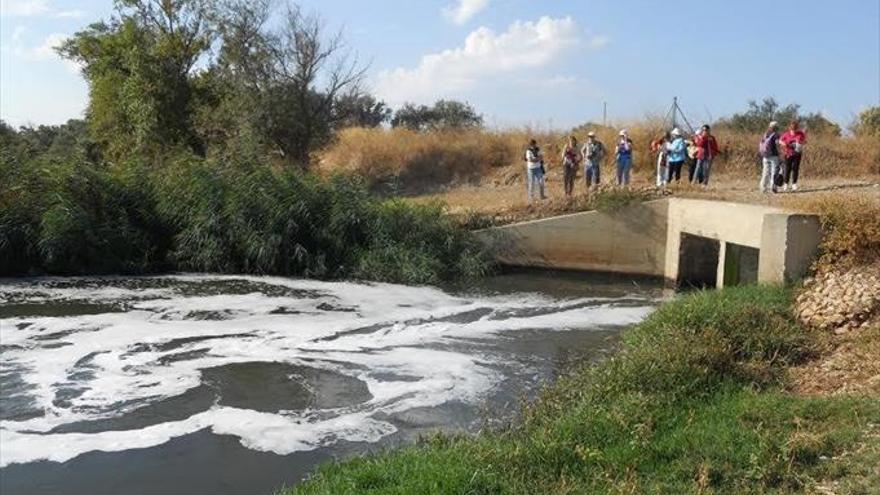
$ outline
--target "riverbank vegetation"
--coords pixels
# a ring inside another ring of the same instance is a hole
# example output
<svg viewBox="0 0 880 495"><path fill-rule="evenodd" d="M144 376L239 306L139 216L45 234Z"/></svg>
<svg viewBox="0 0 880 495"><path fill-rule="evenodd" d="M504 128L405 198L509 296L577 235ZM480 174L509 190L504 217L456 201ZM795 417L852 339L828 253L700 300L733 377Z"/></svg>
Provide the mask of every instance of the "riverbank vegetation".
<svg viewBox="0 0 880 495"><path fill-rule="evenodd" d="M26 160L5 156L0 165L5 187L0 192L0 275L53 274L136 273L173 270L292 275L323 278L346 277L413 283L434 283L453 278L483 275L490 265L481 248L454 219L445 215L438 204L411 205L374 196L358 180L339 177L324 179L292 168L270 166L255 159L220 161L181 154L161 167L133 162L113 167L95 165L82 157L57 159L47 152Z"/></svg>
<svg viewBox="0 0 880 495"><path fill-rule="evenodd" d="M253 2L163 2L121 0L112 18L90 25L67 40L58 52L80 66L89 87L90 98L85 121L74 120L65 125L14 129L0 122L0 276L39 274L137 273L176 270L360 278L411 283L428 283L485 273L490 265L480 246L436 204L411 205L371 194L361 178L311 174L311 153L328 143L343 126L377 125L388 118L388 108L361 90L364 68L347 52L342 36L326 32L322 20L292 4L274 5L268 0ZM454 116L465 107L444 105L431 118Z"/></svg>
<svg viewBox="0 0 880 495"><path fill-rule="evenodd" d="M835 493L869 493L878 486L880 454L880 403L874 395L845 395L830 397L796 395L790 392L789 369L827 353L831 343L824 334L802 328L792 318L790 289L752 286L686 295L664 305L643 323L626 332L620 352L606 361L575 371L546 390L535 404L527 406L520 421L507 429L471 437L436 435L414 446L324 466L292 494L488 493L799 493L831 488Z"/></svg>

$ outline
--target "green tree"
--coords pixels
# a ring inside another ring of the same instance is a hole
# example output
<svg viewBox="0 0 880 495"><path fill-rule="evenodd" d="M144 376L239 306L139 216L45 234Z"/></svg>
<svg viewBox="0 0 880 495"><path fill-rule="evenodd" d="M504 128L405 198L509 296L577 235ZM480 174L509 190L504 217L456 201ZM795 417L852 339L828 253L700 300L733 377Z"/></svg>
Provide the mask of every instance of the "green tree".
<svg viewBox="0 0 880 495"><path fill-rule="evenodd" d="M392 110L386 105L384 101L379 101L371 95L361 94L346 95L337 99L336 106L337 119L340 127L377 127L391 120Z"/></svg>
<svg viewBox="0 0 880 495"><path fill-rule="evenodd" d="M769 122L776 121L783 127L793 120L801 122L802 126L811 132L818 134L841 135L841 129L839 125L829 120L820 113L812 113L802 114L800 104L789 104L783 107L771 96L763 99L760 103L754 100L748 101L748 110L720 120L715 125L737 131L759 133L765 130Z"/></svg>
<svg viewBox="0 0 880 495"><path fill-rule="evenodd" d="M60 47L59 52L64 56L81 64L90 88L90 100L87 114L92 136L108 154L111 159L118 159L129 154L155 153L179 146L184 146L199 154L204 154L204 147L194 128L192 117L196 103L191 78L197 61L207 52L212 40L208 10L201 0L116 0L116 14L107 22L99 22L76 34Z"/></svg>
<svg viewBox="0 0 880 495"><path fill-rule="evenodd" d="M858 136L873 136L880 137L880 106L868 107L860 113L855 123L851 126L851 130Z"/></svg>
<svg viewBox="0 0 880 495"><path fill-rule="evenodd" d="M294 4L289 4L276 28L269 24L270 4L268 0L259 0L255 2L234 2L226 4L219 18L218 29L223 40L217 65L224 97L246 102L246 107L225 102L220 105L235 106L237 125L253 130L253 136L289 163L308 168L311 152L329 142L335 130L352 117L351 104L364 103L360 87L366 71L349 52L340 33L326 35L322 18L305 12ZM383 105L368 110L382 114Z"/></svg>
<svg viewBox="0 0 880 495"><path fill-rule="evenodd" d="M483 117L469 104L453 100L439 100L431 107L406 103L395 113L391 123L393 127L403 127L419 131L465 129L482 127Z"/></svg>

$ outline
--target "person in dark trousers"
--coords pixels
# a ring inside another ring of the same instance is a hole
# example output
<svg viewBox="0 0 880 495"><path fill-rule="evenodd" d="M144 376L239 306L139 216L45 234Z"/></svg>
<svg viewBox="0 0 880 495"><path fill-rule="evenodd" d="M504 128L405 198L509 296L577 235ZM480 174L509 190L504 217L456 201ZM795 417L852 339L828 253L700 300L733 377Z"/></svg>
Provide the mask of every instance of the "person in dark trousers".
<svg viewBox="0 0 880 495"><path fill-rule="evenodd" d="M802 159L803 149L806 142L806 135L799 127L798 121L792 121L788 130L779 139L784 151L784 176L783 191L787 191L790 185L792 191L797 191L798 187L799 170Z"/></svg>
<svg viewBox="0 0 880 495"><path fill-rule="evenodd" d="M703 125L700 130L694 138L694 145L696 148L696 178L699 183L708 187L712 162L715 156L719 155L719 149L716 138L711 134L709 125Z"/></svg>
<svg viewBox="0 0 880 495"><path fill-rule="evenodd" d="M570 197L573 194L574 184L580 160L580 156L577 139L570 135L568 144L563 148L562 156L564 179L564 187L565 195Z"/></svg>
<svg viewBox="0 0 880 495"><path fill-rule="evenodd" d="M687 147L685 141L681 135L681 132L677 127L671 131L671 140L665 144L666 148L668 167L668 183L672 183L674 179L677 183L681 178L681 171L687 157Z"/></svg>
<svg viewBox="0 0 880 495"><path fill-rule="evenodd" d="M624 129L619 132L619 137L616 145L617 179L618 186L627 186L630 182L633 163L633 142L629 137L627 129Z"/></svg>
<svg viewBox="0 0 880 495"><path fill-rule="evenodd" d="M601 165L605 155L605 148L602 142L597 139L595 132L590 131L587 136L587 141L583 147L582 152L585 170L584 171L586 187L587 190L600 184L600 173Z"/></svg>
<svg viewBox="0 0 880 495"><path fill-rule="evenodd" d="M527 170L527 187L528 199L530 203L537 195L541 199L546 199L544 181L544 170L543 153L538 146L536 140L531 139L525 154L525 158Z"/></svg>

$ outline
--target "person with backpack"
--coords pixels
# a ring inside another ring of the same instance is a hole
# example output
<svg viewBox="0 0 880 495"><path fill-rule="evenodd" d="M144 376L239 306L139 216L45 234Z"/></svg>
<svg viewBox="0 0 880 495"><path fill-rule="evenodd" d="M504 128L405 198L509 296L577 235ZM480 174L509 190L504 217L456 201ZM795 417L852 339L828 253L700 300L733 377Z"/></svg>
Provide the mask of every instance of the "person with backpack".
<svg viewBox="0 0 880 495"><path fill-rule="evenodd" d="M531 202L536 194L540 192L540 199L546 199L544 181L544 167L543 154L537 144L536 139L531 139L525 154L525 158L527 169L527 190L529 203Z"/></svg>
<svg viewBox="0 0 880 495"><path fill-rule="evenodd" d="M711 134L709 125L703 125L700 131L694 138L694 144L697 148L696 153L696 177L698 182L704 186L708 186L712 162L715 156L719 155L719 149L716 138Z"/></svg>
<svg viewBox="0 0 880 495"><path fill-rule="evenodd" d="M629 184L631 179L631 173L633 161L633 142L628 136L628 131L624 129L619 132L619 136L616 148L617 176L617 182L619 186L625 186Z"/></svg>
<svg viewBox="0 0 880 495"><path fill-rule="evenodd" d="M564 179L564 191L566 196L570 197L573 192L576 174L580 160L580 155L577 140L574 136L570 136L568 144L563 148L562 156Z"/></svg>
<svg viewBox="0 0 880 495"><path fill-rule="evenodd" d="M605 155L605 147L596 137L595 132L591 131L587 133L587 141L582 149L582 153L585 170L584 170L586 189L588 190L600 184L600 167Z"/></svg>
<svg viewBox="0 0 880 495"><path fill-rule="evenodd" d="M783 147L784 151L784 176L783 191L787 191L790 183L792 191L797 191L798 187L799 170L806 138L805 132L799 129L799 124L795 119L790 123L789 130L782 135L779 140Z"/></svg>
<svg viewBox="0 0 880 495"><path fill-rule="evenodd" d="M668 172L666 144L670 141L671 137L668 131L664 135L651 142L651 152L657 155L657 161L656 186L659 188L664 188L668 181Z"/></svg>
<svg viewBox="0 0 880 495"><path fill-rule="evenodd" d="M764 193L768 192L768 187L776 194L777 188L776 180L779 173L779 154L778 143L779 139L778 124L776 121L771 121L759 144L759 151L762 161L762 174L760 184L760 191Z"/></svg>
<svg viewBox="0 0 880 495"><path fill-rule="evenodd" d="M666 147L668 166L668 178L667 182L671 183L674 179L677 183L681 178L681 170L687 158L687 145L681 134L681 132L677 127L671 131L671 141L666 143Z"/></svg>

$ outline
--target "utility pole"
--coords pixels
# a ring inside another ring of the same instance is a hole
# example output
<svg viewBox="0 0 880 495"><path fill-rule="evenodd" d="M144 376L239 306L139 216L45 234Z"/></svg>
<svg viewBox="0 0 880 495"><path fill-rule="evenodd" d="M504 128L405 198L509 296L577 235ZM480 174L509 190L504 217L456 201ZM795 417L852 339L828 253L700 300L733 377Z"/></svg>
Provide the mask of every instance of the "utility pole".
<svg viewBox="0 0 880 495"><path fill-rule="evenodd" d="M674 96L673 100L672 115L672 128L674 129L678 127L677 124L677 115L679 108L678 103L677 96Z"/></svg>
<svg viewBox="0 0 880 495"><path fill-rule="evenodd" d="M604 102L603 103L603 127L607 127L607 101L606 101Z"/></svg>

